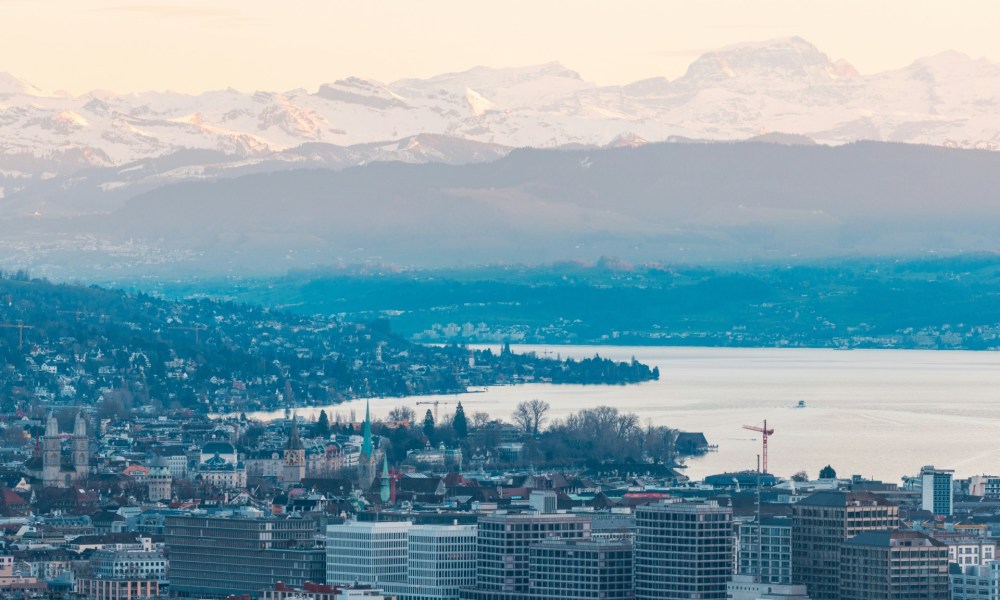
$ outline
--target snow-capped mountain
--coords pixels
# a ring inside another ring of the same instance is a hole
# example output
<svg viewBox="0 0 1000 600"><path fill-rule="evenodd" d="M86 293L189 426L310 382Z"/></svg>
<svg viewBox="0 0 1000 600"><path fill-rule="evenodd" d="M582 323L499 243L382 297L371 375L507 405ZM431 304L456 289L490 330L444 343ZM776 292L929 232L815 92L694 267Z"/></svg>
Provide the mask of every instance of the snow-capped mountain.
<svg viewBox="0 0 1000 600"><path fill-rule="evenodd" d="M343 167L378 160L465 162L492 160L513 147L633 145L676 138L716 140L744 139L773 132L807 136L821 143L877 140L1000 149L1000 65L952 52L918 60L897 70L862 76L845 61L835 61L803 39L791 38L729 46L700 56L679 79L654 78L622 86L600 87L560 64L502 69L480 67L425 79L408 79L386 84L354 77L323 85L316 91L255 92L251 94L229 89L194 95L159 92L118 95L97 91L79 96L44 91L13 76L0 72L0 196L22 211L38 198L37 190L89 188L106 192L182 179L211 177L296 166Z"/></svg>

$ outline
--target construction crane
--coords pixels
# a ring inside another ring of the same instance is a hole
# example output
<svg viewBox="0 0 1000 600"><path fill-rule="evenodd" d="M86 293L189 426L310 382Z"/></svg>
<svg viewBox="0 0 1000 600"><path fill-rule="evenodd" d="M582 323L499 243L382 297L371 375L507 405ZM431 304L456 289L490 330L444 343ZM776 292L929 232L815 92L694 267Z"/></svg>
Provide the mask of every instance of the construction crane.
<svg viewBox="0 0 1000 600"><path fill-rule="evenodd" d="M773 435L775 431L767 428L767 420L765 419L763 423L763 427L744 425L743 428L749 430L761 433L762 437L762 447L761 470L764 474L768 472L768 440L769 436Z"/></svg>
<svg viewBox="0 0 1000 600"><path fill-rule="evenodd" d="M180 330L195 331L195 341L198 345L200 342L199 332L207 329L206 327L198 325L200 326L172 326L168 329L175 330Z"/></svg>
<svg viewBox="0 0 1000 600"><path fill-rule="evenodd" d="M439 404L451 404L446 401L435 400L433 401L419 401L415 403L418 405L434 405L434 415L435 423L438 423L438 408Z"/></svg>
<svg viewBox="0 0 1000 600"><path fill-rule="evenodd" d="M24 329L33 329L35 326L25 325L19 321L17 324L0 324L0 328L17 328L19 331L19 344L18 348L21 349L23 348L23 333Z"/></svg>

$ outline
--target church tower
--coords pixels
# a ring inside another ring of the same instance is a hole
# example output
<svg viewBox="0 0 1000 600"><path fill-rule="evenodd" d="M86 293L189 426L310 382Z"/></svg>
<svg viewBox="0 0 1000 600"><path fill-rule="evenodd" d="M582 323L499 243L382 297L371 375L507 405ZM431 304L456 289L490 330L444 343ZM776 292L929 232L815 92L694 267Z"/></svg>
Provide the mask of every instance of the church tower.
<svg viewBox="0 0 1000 600"><path fill-rule="evenodd" d="M390 476L387 463L387 458L383 455L383 465L381 477L381 481L380 498L383 504L388 503L391 498L391 491Z"/></svg>
<svg viewBox="0 0 1000 600"><path fill-rule="evenodd" d="M293 416L288 440L284 450L283 482L287 484L299 484L305 476L305 453L304 446L300 438L298 430L297 419Z"/></svg>
<svg viewBox="0 0 1000 600"><path fill-rule="evenodd" d="M88 479L90 470L89 449L89 438L87 434L87 425L82 411L79 411L76 416L74 428L73 449L73 465L75 472L75 481L83 481Z"/></svg>
<svg viewBox="0 0 1000 600"><path fill-rule="evenodd" d="M43 465L42 472L43 487L64 487L60 477L61 473L61 440L59 436L59 430L58 423L53 413L49 412L43 441L42 456Z"/></svg>
<svg viewBox="0 0 1000 600"><path fill-rule="evenodd" d="M370 409L369 404L366 400L366 410L365 421L363 427L363 440L359 460L359 482L362 490L368 490L371 486L376 476L377 462L371 434Z"/></svg>

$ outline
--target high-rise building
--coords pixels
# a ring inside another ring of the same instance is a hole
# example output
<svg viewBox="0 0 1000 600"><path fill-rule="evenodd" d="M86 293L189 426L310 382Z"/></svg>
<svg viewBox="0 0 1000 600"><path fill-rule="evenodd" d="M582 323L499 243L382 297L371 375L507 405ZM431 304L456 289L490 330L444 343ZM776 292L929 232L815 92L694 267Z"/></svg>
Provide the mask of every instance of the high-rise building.
<svg viewBox="0 0 1000 600"><path fill-rule="evenodd" d="M328 525L326 539L326 582L332 585L359 583L379 586L384 582L405 582L407 575L408 547L408 533L412 525L409 521L348 521L343 524Z"/></svg>
<svg viewBox="0 0 1000 600"><path fill-rule="evenodd" d="M734 572L734 536L731 508L719 506L716 501L696 502L684 502L677 499L668 499L654 504L637 507L634 564L635 598L640 599L682 599L699 598L705 600L726 598L726 586Z"/></svg>
<svg viewBox="0 0 1000 600"><path fill-rule="evenodd" d="M541 599L564 599L599 598L605 600L632 600L635 596L633 581L633 545L628 542L617 541L609 542L586 540L549 540L532 545L530 549L529 568L529 591L531 597Z"/></svg>
<svg viewBox="0 0 1000 600"><path fill-rule="evenodd" d="M472 587L475 583L476 569L476 525L414 525L407 531L407 560L406 583L392 583L380 582L379 587L387 594L393 595L399 600L458 600L460 588Z"/></svg>
<svg viewBox="0 0 1000 600"><path fill-rule="evenodd" d="M222 598L235 594L256 594L264 589L272 588L279 582L298 586L308 581L322 583L325 576L323 550L316 546L316 522L305 518L280 518L255 514L249 515L171 515L166 518L165 536L170 562L169 575L172 594L177 597L202 598Z"/></svg>
<svg viewBox="0 0 1000 600"><path fill-rule="evenodd" d="M529 594L529 562L531 545L552 539L570 539L581 540L589 537L591 523L588 517L576 514L559 513L541 514L536 512L512 513L498 511L488 516L481 517L478 522L476 588L461 590L461 598L473 600L490 600L524 598Z"/></svg>
<svg viewBox="0 0 1000 600"><path fill-rule="evenodd" d="M840 548L843 542L865 531L887 531L898 527L898 507L881 496L866 492L821 491L804 498L793 506L792 557L792 575L794 583L806 585L810 597L814 600L839 600Z"/></svg>
<svg viewBox="0 0 1000 600"><path fill-rule="evenodd" d="M953 514L953 490L952 486L953 470L936 469L932 466L924 466L921 470L921 506L923 510L930 511L936 516L949 516Z"/></svg>
<svg viewBox="0 0 1000 600"><path fill-rule="evenodd" d="M738 573L758 576L758 581L763 583L792 584L792 519L788 517L763 517L759 526L755 521L741 523L739 527L739 550Z"/></svg>
<svg viewBox="0 0 1000 600"><path fill-rule="evenodd" d="M894 530L890 531L866 531L845 541L841 546L841 556L839 576L839 600L946 600L949 596L948 551L946 544L917 531Z"/></svg>

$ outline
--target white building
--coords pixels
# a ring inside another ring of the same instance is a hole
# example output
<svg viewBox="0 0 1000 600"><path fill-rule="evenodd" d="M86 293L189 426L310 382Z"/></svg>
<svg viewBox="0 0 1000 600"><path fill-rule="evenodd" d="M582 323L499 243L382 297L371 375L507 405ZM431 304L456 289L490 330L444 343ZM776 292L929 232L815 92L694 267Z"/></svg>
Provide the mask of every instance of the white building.
<svg viewBox="0 0 1000 600"><path fill-rule="evenodd" d="M1000 496L1000 476L982 475L978 475L970 478L968 495L980 497L996 497Z"/></svg>
<svg viewBox="0 0 1000 600"><path fill-rule="evenodd" d="M409 521L398 522L392 521L370 522L349 521L342 524L328 526L326 547L327 557L327 572L326 583L330 585L359 583L372 585L387 582L405 582L407 572L408 532L412 525Z"/></svg>
<svg viewBox="0 0 1000 600"><path fill-rule="evenodd" d="M97 550L91 560L91 570L94 577L102 579L119 579L152 580L162 581L166 579L167 562L163 552L158 550L148 551L142 551L126 550L122 551L108 550Z"/></svg>
<svg viewBox="0 0 1000 600"><path fill-rule="evenodd" d="M474 586L476 577L476 525L417 525L410 528L407 536L408 544L407 576L405 583L386 583L380 584L386 594L393 595L399 600L459 600L459 588Z"/></svg>
<svg viewBox="0 0 1000 600"><path fill-rule="evenodd" d="M988 539L978 538L956 538L954 539L943 539L939 540L948 544L949 554L949 562L957 564L962 567L971 566L983 566L993 561L996 556L996 543Z"/></svg>
<svg viewBox="0 0 1000 600"><path fill-rule="evenodd" d="M950 574L949 579L951 600L1000 600L1000 562L995 561L986 566L974 566L962 567L962 574Z"/></svg>

